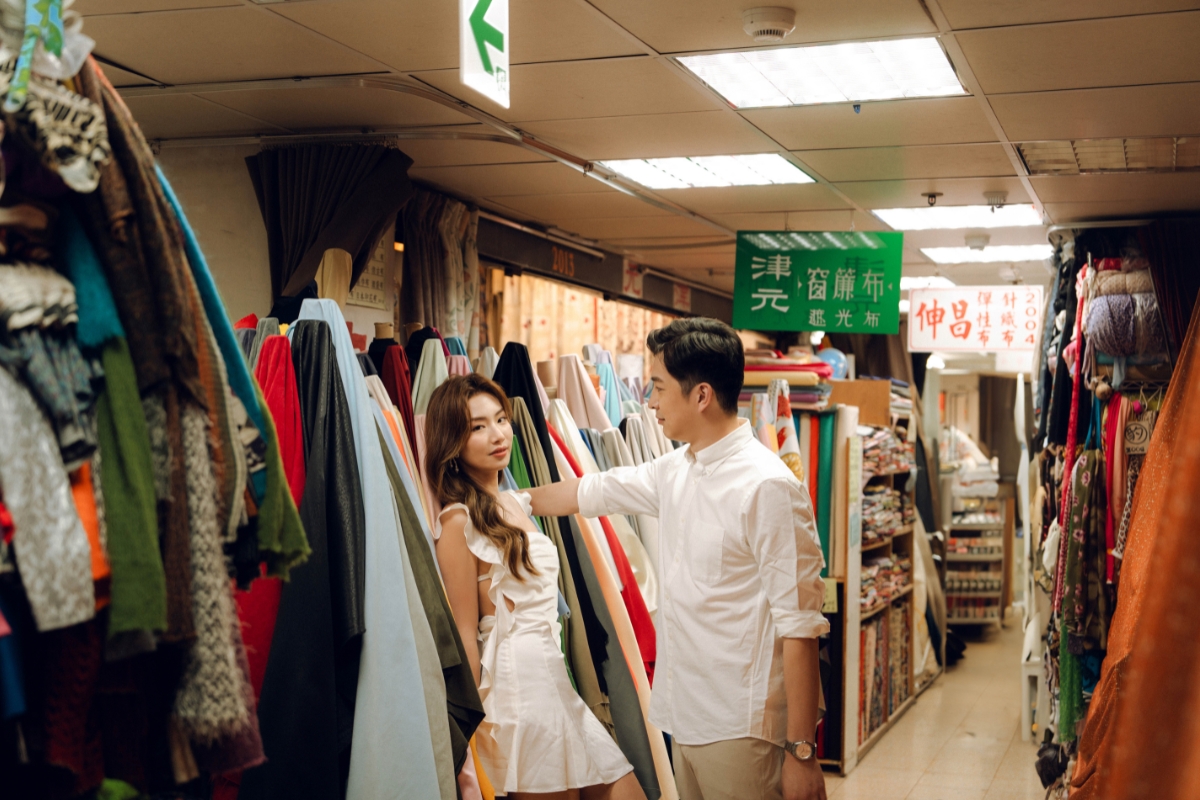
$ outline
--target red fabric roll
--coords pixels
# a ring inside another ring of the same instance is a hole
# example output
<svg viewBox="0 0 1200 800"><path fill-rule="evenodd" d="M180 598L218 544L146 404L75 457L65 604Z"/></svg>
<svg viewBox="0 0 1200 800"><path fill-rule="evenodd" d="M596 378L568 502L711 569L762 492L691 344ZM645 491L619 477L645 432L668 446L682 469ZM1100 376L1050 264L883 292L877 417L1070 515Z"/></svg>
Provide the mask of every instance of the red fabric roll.
<svg viewBox="0 0 1200 800"><path fill-rule="evenodd" d="M269 336L264 342L256 370L256 376L275 424L279 446L285 472L294 502L299 506L305 485L306 473L304 458L303 431L296 379L290 349L290 342L284 335Z"/></svg>

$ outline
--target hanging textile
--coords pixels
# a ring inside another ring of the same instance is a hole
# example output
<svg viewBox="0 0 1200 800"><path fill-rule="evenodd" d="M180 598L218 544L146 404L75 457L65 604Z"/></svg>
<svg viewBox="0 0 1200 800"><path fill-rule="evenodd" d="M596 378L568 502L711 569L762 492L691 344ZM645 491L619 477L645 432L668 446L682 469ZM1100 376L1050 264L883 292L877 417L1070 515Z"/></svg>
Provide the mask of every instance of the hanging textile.
<svg viewBox="0 0 1200 800"><path fill-rule="evenodd" d="M565 401L574 418L581 426L602 431L619 424L619 417L614 424L601 402L579 356L572 354L559 356L558 397Z"/></svg>
<svg viewBox="0 0 1200 800"><path fill-rule="evenodd" d="M411 160L386 140L378 143L346 144L322 144L275 147L245 158L267 231L268 251L272 285L272 300L295 296L314 279L326 251L337 248L349 254L354 262L349 288L353 287L363 272L378 240L414 192L407 175Z"/></svg>
<svg viewBox="0 0 1200 800"><path fill-rule="evenodd" d="M477 371L484 377L491 379L495 372L496 367L499 360L499 356L493 347L488 346L483 349L480 355Z"/></svg>
<svg viewBox="0 0 1200 800"><path fill-rule="evenodd" d="M1195 497L1194 476L1200 474L1185 443L1196 441L1196 398L1200 398L1200 346L1200 320L1191 320L1138 478L1120 572L1120 593L1108 632L1107 653L1079 740L1076 770L1070 777L1073 795L1085 800L1134 796L1185 797L1188 777L1193 764L1178 748L1191 742L1187 733L1195 706L1189 685L1194 676L1179 666L1197 663L1187 651L1195 638L1177 633L1171 624L1174 609L1188 608L1196 582L1188 583L1181 573L1193 568L1186 532L1195 527L1188 519L1190 498Z"/></svg>
<svg viewBox="0 0 1200 800"><path fill-rule="evenodd" d="M449 375L447 365L440 342L431 339L426 341L420 358L420 362L413 383L413 405L415 415L422 416L426 413L429 400L434 390L444 382Z"/></svg>
<svg viewBox="0 0 1200 800"><path fill-rule="evenodd" d="M385 353L381 378L390 398L400 413L413 453L417 452L415 433L415 417L412 400L412 381L408 359L404 348L392 345ZM419 466L413 466L419 473Z"/></svg>
<svg viewBox="0 0 1200 800"><path fill-rule="evenodd" d="M603 406L610 422L614 427L619 425L623 417L619 384L616 378L611 361L596 365L604 394Z"/></svg>
<svg viewBox="0 0 1200 800"><path fill-rule="evenodd" d="M391 680L396 671L408 675L420 675L406 591L394 503L389 486L364 380L359 370L340 309L330 300L305 301L299 318L326 320L332 333L341 379L350 411L356 457L359 467L366 526L364 611L366 623L358 681L347 797L351 800L373 798L390 791L387 787L409 786L422 796L431 797L440 792L427 719L419 710L426 708L420 683Z"/></svg>
<svg viewBox="0 0 1200 800"><path fill-rule="evenodd" d="M413 333L404 345L410 369L418 369L425 343L431 339L435 339L441 343L443 354L447 359L451 354L448 346L442 338L437 328L426 326Z"/></svg>

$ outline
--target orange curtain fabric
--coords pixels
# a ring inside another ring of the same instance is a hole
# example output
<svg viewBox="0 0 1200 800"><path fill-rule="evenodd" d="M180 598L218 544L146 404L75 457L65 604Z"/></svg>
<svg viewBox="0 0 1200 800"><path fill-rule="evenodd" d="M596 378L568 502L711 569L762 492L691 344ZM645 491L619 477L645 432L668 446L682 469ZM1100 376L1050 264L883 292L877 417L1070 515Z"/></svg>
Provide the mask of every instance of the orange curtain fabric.
<svg viewBox="0 0 1200 800"><path fill-rule="evenodd" d="M1200 552L1193 542L1200 515L1200 425L1200 326L1193 316L1137 484L1119 588L1119 599L1109 632L1107 654L1079 744L1077 767L1072 778L1071 800L1114 800L1144 796L1164 800L1195 796L1195 787L1200 780L1200 639L1195 633L1194 610L1200 602Z"/></svg>

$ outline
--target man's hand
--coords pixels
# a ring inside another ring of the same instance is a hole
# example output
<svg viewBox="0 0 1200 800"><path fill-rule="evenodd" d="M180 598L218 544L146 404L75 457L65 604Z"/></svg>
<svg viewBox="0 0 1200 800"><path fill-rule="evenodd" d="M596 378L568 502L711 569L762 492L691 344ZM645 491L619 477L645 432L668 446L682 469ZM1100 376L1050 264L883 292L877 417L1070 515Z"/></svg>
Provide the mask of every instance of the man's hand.
<svg viewBox="0 0 1200 800"><path fill-rule="evenodd" d="M782 776L783 800L827 800L823 772L815 756L804 763L789 755L785 754Z"/></svg>

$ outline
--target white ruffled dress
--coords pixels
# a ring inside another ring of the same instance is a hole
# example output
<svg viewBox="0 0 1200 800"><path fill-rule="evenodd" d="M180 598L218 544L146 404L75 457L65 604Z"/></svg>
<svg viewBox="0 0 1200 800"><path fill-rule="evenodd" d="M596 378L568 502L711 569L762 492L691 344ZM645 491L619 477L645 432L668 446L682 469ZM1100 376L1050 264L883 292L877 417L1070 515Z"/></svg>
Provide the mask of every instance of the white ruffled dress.
<svg viewBox="0 0 1200 800"><path fill-rule="evenodd" d="M527 531L530 557L538 572L519 581L506 567L500 550L475 529L468 512L466 542L473 555L492 567L479 581L490 581L488 593L497 614L480 620L481 666L480 693L486 715L475 736L477 751L485 771L498 794L515 792L546 793L616 782L633 769L616 744L571 685L559 645L558 596L559 553L551 540L538 530ZM526 514L530 514L529 494L513 492ZM442 516L453 509L468 510L460 503L443 509Z"/></svg>

